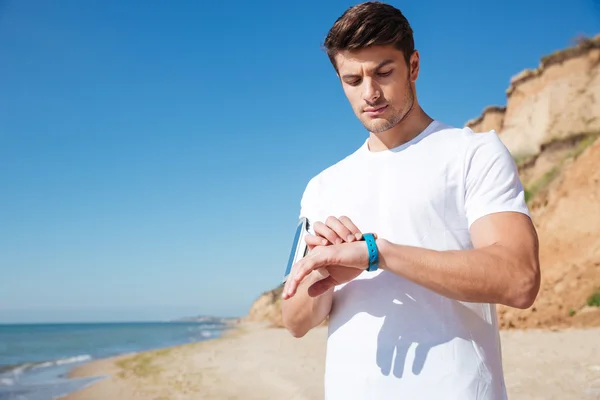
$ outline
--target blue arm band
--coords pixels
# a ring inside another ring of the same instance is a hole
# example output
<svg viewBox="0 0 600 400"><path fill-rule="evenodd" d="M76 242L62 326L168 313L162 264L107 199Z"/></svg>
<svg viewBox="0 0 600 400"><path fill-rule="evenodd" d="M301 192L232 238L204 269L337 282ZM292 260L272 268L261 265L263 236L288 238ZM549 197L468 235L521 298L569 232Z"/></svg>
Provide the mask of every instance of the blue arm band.
<svg viewBox="0 0 600 400"><path fill-rule="evenodd" d="M376 271L378 268L378 251L375 239L373 234L368 233L361 235L366 242L368 248L369 254L369 265L366 271Z"/></svg>

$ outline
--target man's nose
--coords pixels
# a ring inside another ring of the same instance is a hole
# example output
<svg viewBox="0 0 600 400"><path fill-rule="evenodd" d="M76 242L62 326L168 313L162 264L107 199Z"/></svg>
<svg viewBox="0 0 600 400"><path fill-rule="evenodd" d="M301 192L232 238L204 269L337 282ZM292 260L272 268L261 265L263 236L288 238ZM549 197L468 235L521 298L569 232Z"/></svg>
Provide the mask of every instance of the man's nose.
<svg viewBox="0 0 600 400"><path fill-rule="evenodd" d="M373 103L377 101L377 100L380 96L380 89L372 79L366 79L365 78L363 88L364 86L363 99L368 103Z"/></svg>

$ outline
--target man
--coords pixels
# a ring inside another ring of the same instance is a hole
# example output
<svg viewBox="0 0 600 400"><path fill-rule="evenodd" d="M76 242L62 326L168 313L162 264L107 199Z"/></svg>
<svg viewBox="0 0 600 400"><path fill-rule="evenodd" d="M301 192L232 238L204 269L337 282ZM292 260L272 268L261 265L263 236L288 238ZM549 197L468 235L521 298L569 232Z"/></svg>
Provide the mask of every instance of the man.
<svg viewBox="0 0 600 400"><path fill-rule="evenodd" d="M368 2L349 8L335 23L326 37L325 48L352 108L370 135L360 148L310 180L301 200L301 215L311 222L312 232L304 238L311 252L296 264L284 288L282 309L284 325L296 337L301 337L329 317L324 396L328 399L402 399L493 400L506 398L495 303L523 309L531 306L537 296L540 279L537 236L524 199L524 191L511 156L494 131L474 134L469 128L453 128L428 116L418 103L415 86L419 71L419 53L414 49L412 29L401 12L388 4Z"/></svg>

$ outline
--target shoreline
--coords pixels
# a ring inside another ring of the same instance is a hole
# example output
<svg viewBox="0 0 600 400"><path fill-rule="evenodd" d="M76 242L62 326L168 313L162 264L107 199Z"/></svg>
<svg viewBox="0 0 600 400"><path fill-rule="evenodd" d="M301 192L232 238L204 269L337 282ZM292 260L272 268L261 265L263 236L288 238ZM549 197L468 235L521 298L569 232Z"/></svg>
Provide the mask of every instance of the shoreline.
<svg viewBox="0 0 600 400"><path fill-rule="evenodd" d="M111 363L118 363L124 360L135 357L152 354L161 355L166 354L174 350L183 350L188 347L194 347L200 344L221 340L230 337L234 337L242 334L249 329L262 329L262 327L239 323L232 325L221 333L219 336L194 342L173 345L147 350L126 353L90 360L82 364L74 366L68 373L67 378L72 379L88 378L95 377L88 374L89 371L95 370L97 365ZM109 378L109 376L104 376L101 378Z"/></svg>
<svg viewBox="0 0 600 400"><path fill-rule="evenodd" d="M136 352L132 352L91 360L82 364L74 366L66 375L66 379L76 381L82 379L93 379L93 381L81 388L56 398L56 400L79 400L113 398L113 395L106 395L106 388L96 388L96 386L108 380L110 384L109 393L118 393L124 399L146 399L130 393L135 391L120 387L120 379L129 380L125 387L130 386L131 382L138 380L142 381L155 378L161 372L162 368L155 366L154 361L164 362L164 357L174 354L194 352L212 343L235 338L252 331L261 331L269 328L263 323L238 321L233 323L218 336L209 339ZM172 398L167 396L165 397L156 397L157 400L167 400Z"/></svg>
<svg viewBox="0 0 600 400"><path fill-rule="evenodd" d="M85 374L78 374L79 367L95 361L117 356L129 356L141 352L204 341L219 337L239 325L240 318L201 317L191 321L78 322L21 324L0 324L0 341L9 345L1 350L0 398L5 400L19 398L35 400L48 400L61 398L85 388L91 383L106 379L111 374L93 370Z"/></svg>
<svg viewBox="0 0 600 400"><path fill-rule="evenodd" d="M218 338L156 350L92 361L73 369L68 377L76 378L102 376L108 377L95 382L83 389L64 396L60 400L99 400L113 398L128 400L223 399L249 399L281 398L303 400L322 398L327 326L319 326L300 339L296 339L280 328L240 324ZM593 399L600 397L600 327L582 329L572 328L548 330L534 329L501 331L504 371L509 398L527 399Z"/></svg>

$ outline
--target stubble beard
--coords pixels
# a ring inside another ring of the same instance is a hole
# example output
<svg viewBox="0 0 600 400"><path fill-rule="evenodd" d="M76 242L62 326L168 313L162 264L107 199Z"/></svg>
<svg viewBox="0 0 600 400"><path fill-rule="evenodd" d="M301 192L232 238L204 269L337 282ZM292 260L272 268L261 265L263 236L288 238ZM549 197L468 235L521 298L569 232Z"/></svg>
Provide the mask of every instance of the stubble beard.
<svg viewBox="0 0 600 400"><path fill-rule="evenodd" d="M364 119L359 118L364 127L370 132L375 134L384 132L392 128L402 122L409 114L412 110L414 105L414 93L409 81L408 88L404 101L404 106L402 110L398 110L389 105L388 115L374 120L367 117L363 117Z"/></svg>

